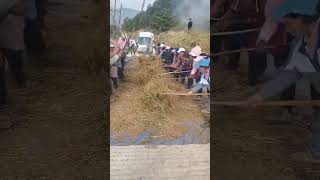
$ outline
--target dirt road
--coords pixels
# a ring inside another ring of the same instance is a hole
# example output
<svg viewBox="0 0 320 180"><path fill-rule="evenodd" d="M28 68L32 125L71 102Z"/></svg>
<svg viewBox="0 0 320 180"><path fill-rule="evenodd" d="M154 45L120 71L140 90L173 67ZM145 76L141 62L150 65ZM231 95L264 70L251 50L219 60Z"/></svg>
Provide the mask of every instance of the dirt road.
<svg viewBox="0 0 320 180"><path fill-rule="evenodd" d="M106 24L104 15L106 7L101 5L106 1L92 1L48 0L48 13L45 18L46 26L44 36L48 49L48 59L33 59L28 68L33 88L26 90L18 90L10 89L10 102L9 109L2 110L0 114L9 114L10 119L13 123L13 127L9 130L0 130L0 162L1 166L0 173L0 179L15 179L28 180L49 179L60 180L96 179L100 180L108 179L108 161L106 121L103 116L106 108L104 103L106 99L104 95L105 80L105 74L97 75L88 72L93 65L89 63L90 59L99 59L97 51L105 51L104 47L106 34L105 30ZM99 58L105 60L105 55Z"/></svg>

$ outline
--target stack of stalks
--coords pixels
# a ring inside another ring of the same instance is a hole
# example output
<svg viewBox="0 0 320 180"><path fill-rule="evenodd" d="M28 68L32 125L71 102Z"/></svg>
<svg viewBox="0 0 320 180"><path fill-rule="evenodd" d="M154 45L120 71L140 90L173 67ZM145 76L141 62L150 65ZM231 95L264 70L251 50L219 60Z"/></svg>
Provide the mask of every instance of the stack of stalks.
<svg viewBox="0 0 320 180"><path fill-rule="evenodd" d="M140 85L140 89L138 93L139 98L144 109L151 113L154 118L160 118L176 107L177 97L162 95L159 93L168 92L174 92L181 91L183 88L173 81L167 80L169 79L159 78L159 74L163 73L165 71L161 67L161 60L156 57L153 56L149 57L138 57L139 63L139 67L135 72L135 76L133 79Z"/></svg>

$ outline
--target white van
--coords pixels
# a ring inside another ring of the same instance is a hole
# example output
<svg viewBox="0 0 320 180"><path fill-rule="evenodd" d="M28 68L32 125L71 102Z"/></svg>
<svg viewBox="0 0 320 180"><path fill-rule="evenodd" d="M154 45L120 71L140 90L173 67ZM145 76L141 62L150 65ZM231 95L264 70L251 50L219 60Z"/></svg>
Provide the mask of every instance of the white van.
<svg viewBox="0 0 320 180"><path fill-rule="evenodd" d="M152 53L153 49L154 41L154 34L150 32L141 32L139 33L138 42L137 40L138 44L137 52L144 54L148 54Z"/></svg>

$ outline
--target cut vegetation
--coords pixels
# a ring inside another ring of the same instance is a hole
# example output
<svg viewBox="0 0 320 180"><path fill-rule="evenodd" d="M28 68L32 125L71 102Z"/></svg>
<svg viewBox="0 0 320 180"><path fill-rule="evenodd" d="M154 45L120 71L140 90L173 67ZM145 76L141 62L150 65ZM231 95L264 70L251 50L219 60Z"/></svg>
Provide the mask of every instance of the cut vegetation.
<svg viewBox="0 0 320 180"><path fill-rule="evenodd" d="M159 136L167 138L176 138L183 135L188 130L180 126L184 120L200 121L204 121L199 107L193 103L191 98L160 95L158 93L169 92L180 92L184 90L184 87L173 80L163 78L159 78L159 74L165 72L160 65L160 59L153 57L148 58L140 57L139 59L139 63L133 64L128 69L128 82L124 84L121 88L122 89L118 100L111 104L111 134L117 134L120 139L121 135L126 136L137 136L146 131L151 131L154 136Z"/></svg>

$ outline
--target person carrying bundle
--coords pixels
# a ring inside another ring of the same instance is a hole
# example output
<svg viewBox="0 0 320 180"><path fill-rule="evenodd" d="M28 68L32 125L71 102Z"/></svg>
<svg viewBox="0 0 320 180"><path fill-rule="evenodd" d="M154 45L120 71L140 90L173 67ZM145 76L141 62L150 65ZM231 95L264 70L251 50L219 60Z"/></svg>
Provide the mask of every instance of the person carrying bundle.
<svg viewBox="0 0 320 180"><path fill-rule="evenodd" d="M272 12L272 19L284 21L286 31L295 37L294 43L291 49L291 55L289 61L281 72L272 80L266 83L262 86L260 91L248 99L246 103L250 104L266 100L278 95L292 85L297 83L297 86L298 90L296 96L300 95L299 99L320 99L320 22L318 9L319 5L318 0L310 0L306 1L296 0L287 0ZM303 116L311 121L311 131L312 137L310 145L306 150L306 152L294 153L293 158L298 160L315 162L320 163L320 112L319 108L313 108L313 111L304 114ZM298 86L299 84L303 85L300 89ZM299 109L299 113L301 113L303 109Z"/></svg>

